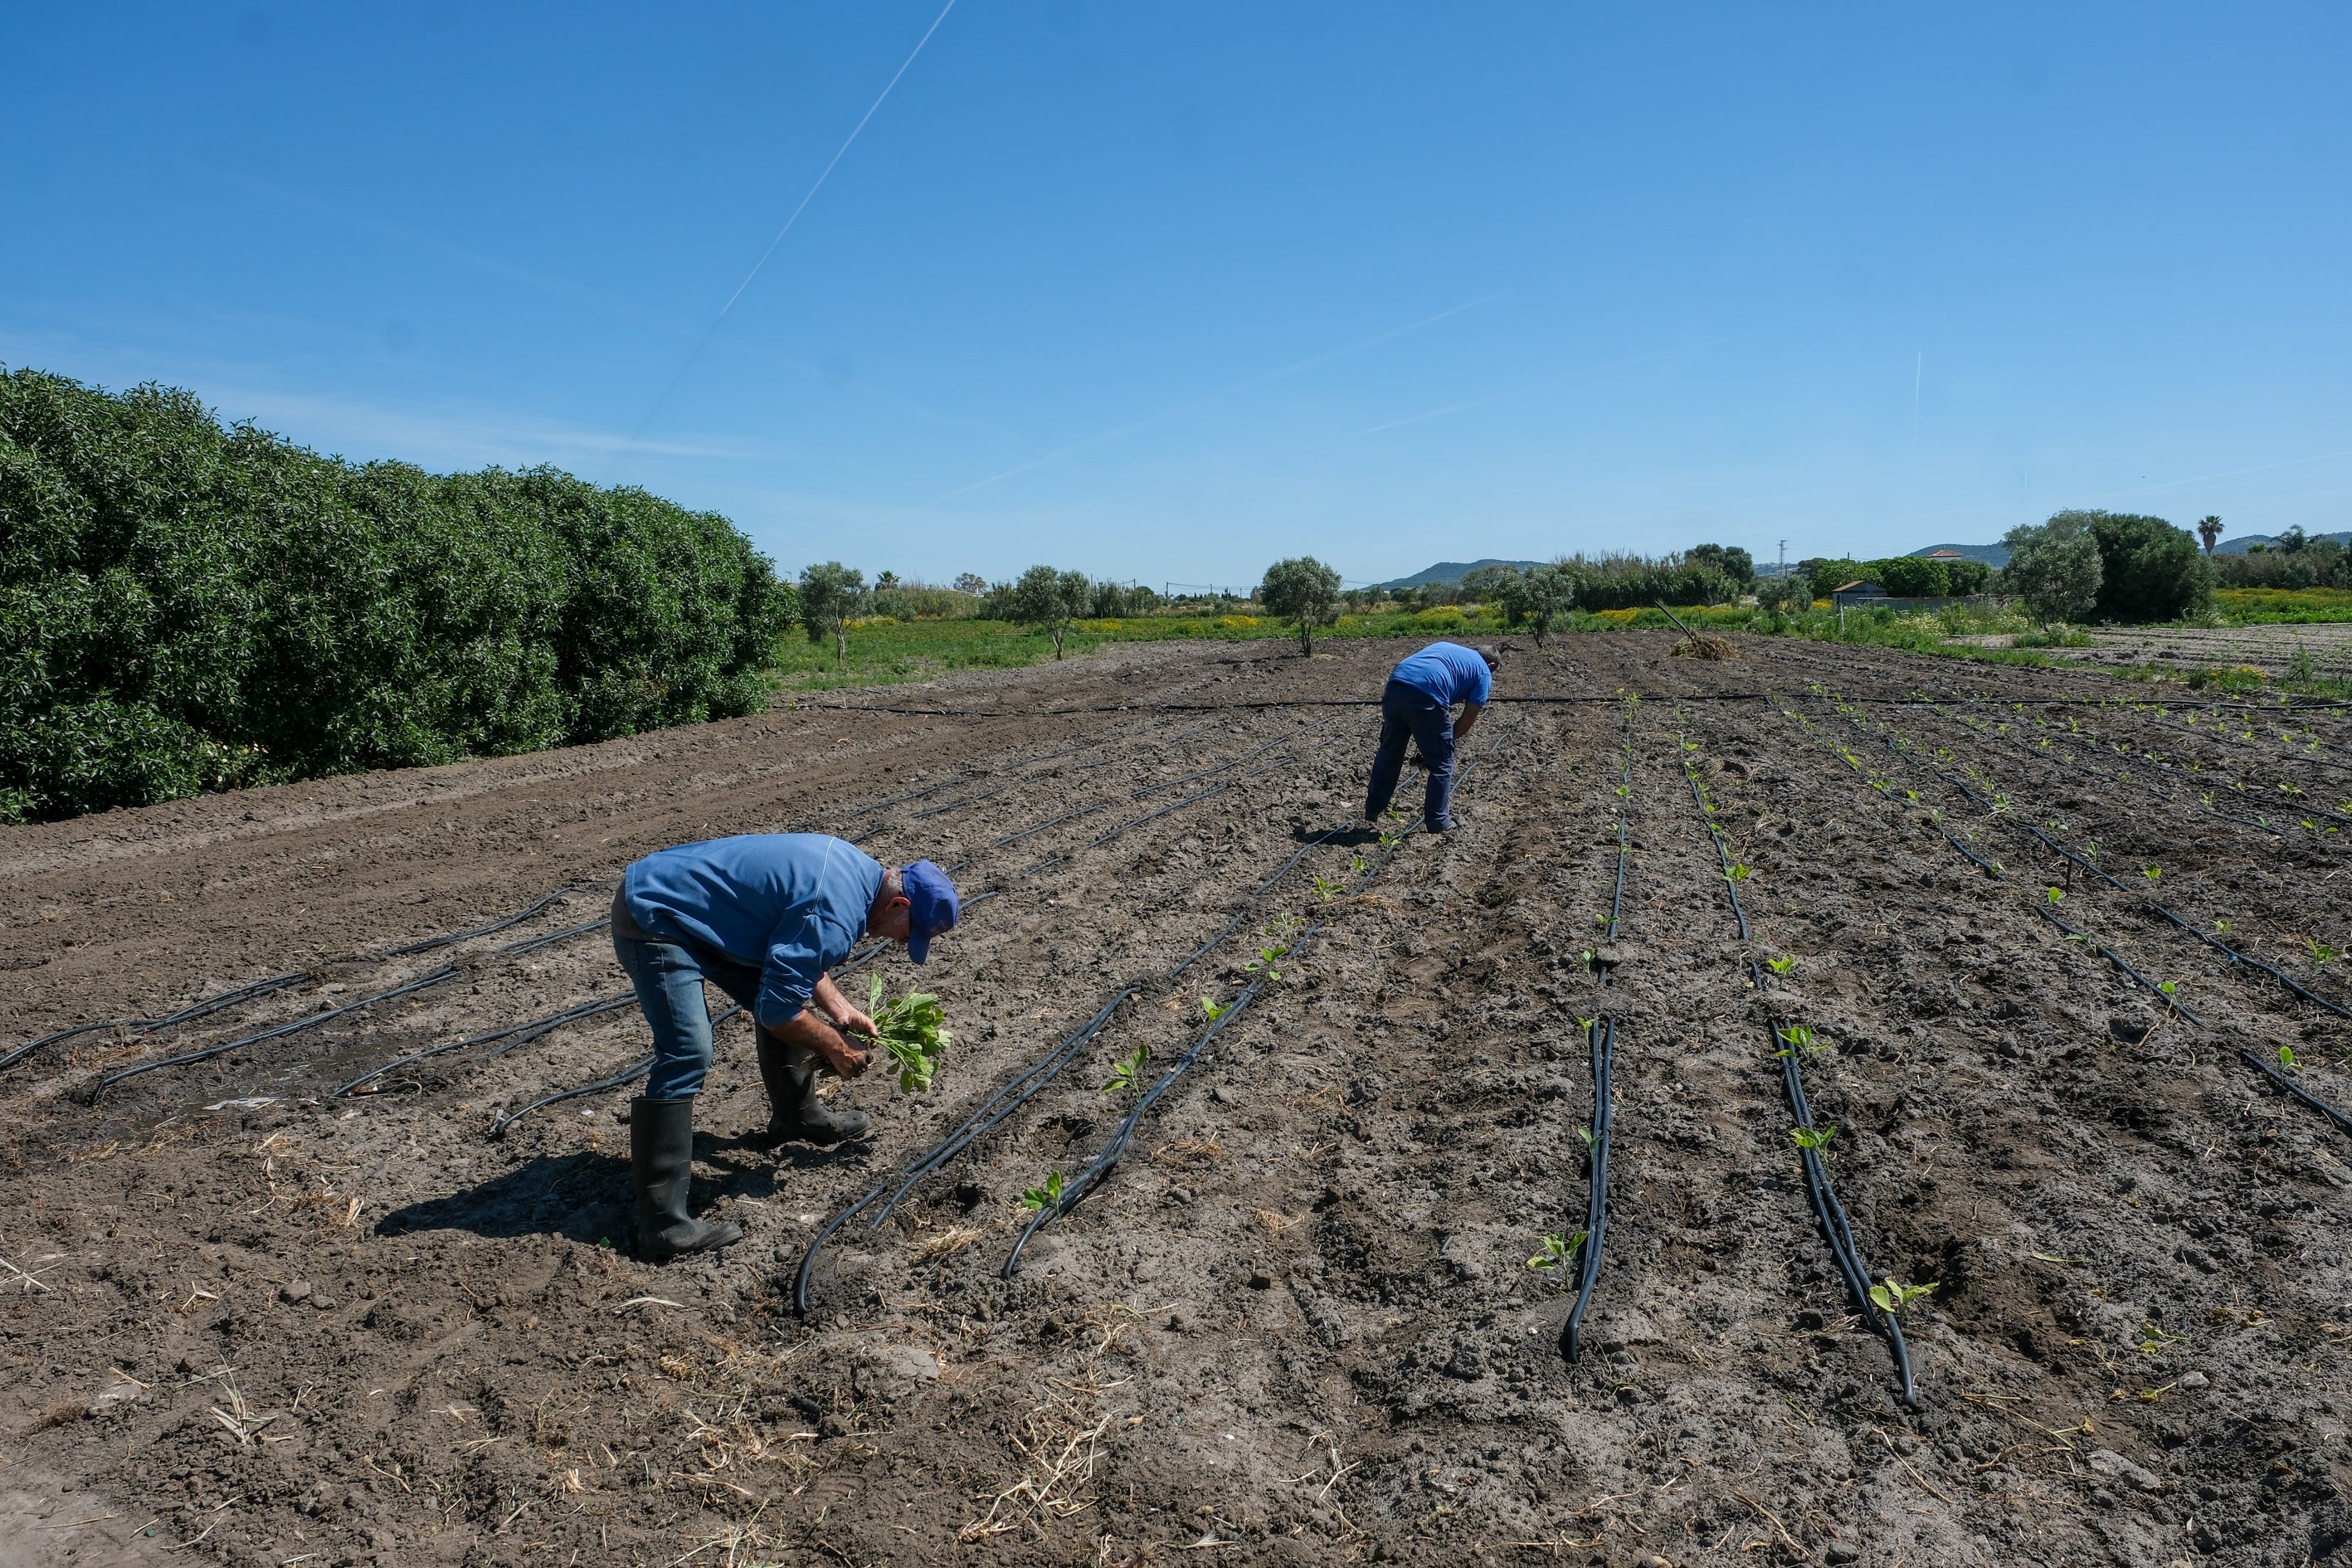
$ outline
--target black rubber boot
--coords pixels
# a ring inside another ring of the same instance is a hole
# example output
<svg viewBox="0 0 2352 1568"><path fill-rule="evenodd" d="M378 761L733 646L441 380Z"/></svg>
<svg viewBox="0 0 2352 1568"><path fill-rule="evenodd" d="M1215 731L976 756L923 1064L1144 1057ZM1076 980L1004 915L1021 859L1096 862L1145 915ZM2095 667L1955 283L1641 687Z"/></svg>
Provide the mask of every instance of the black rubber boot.
<svg viewBox="0 0 2352 1568"><path fill-rule="evenodd" d="M772 1106L767 1136L770 1142L801 1141L825 1147L866 1135L870 1118L855 1109L837 1112L827 1110L817 1097L814 1081L821 1059L814 1050L779 1039L761 1029L757 1041L757 1062Z"/></svg>
<svg viewBox="0 0 2352 1568"><path fill-rule="evenodd" d="M657 1262L686 1254L710 1250L741 1239L742 1228L730 1222L709 1223L694 1219L688 1212L692 1159L692 1098L664 1100L634 1098L630 1122L633 1184L636 1202L639 1248L646 1258Z"/></svg>

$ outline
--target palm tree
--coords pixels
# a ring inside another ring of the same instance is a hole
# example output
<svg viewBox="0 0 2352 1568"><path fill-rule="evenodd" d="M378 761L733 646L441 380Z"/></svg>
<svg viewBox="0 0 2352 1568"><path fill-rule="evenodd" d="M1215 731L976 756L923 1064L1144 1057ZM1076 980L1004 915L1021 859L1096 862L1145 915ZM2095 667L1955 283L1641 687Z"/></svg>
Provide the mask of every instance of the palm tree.
<svg viewBox="0 0 2352 1568"><path fill-rule="evenodd" d="M2217 515L2209 515L2199 521L2197 531L2206 552L2210 555L2213 552L2222 531L2222 521Z"/></svg>

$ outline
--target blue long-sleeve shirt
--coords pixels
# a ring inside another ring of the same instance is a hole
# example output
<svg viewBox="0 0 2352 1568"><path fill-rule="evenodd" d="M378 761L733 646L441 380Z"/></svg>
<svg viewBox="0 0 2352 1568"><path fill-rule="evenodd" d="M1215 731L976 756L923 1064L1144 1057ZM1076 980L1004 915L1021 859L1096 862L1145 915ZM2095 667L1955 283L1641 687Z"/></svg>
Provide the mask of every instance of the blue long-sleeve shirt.
<svg viewBox="0 0 2352 1568"><path fill-rule="evenodd" d="M645 858L628 868L620 891L628 917L652 938L699 946L762 973L754 1016L762 1026L780 1027L809 1006L817 979L845 960L862 933L885 875L879 863L845 840L817 834L740 836L680 846Z"/></svg>
<svg viewBox="0 0 2352 1568"><path fill-rule="evenodd" d="M1472 648L1441 640L1400 661L1389 678L1431 696L1443 707L1460 702L1485 704L1491 695L1492 675L1483 657Z"/></svg>

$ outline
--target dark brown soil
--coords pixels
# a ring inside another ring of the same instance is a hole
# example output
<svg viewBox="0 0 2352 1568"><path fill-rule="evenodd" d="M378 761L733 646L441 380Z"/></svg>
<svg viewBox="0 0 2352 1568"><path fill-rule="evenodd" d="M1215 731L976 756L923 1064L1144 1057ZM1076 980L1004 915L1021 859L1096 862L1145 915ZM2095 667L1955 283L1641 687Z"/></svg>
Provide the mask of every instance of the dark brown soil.
<svg viewBox="0 0 2352 1568"><path fill-rule="evenodd" d="M284 971L302 983L185 1026L78 1035L6 1069L12 1132L0 1151L0 1563L1087 1563L1223 1562L2296 1564L2352 1555L2347 1137L2240 1058L2293 1051L2313 1092L2352 1103L2344 1021L2148 913L2150 898L2341 1004L2352 984L2308 945L2352 946L2345 848L2352 726L2150 711L2143 685L1742 637L1732 662L1672 658L1664 635L1573 637L1507 667L1447 836L1408 837L1373 881L1368 835L1319 843L1270 891L1251 890L1357 808L1391 644L1146 646L531 758L318 783L0 833L0 1048L80 1022L144 1017ZM863 1147L760 1149L765 1108L738 1020L699 1110L698 1202L749 1232L719 1258L654 1268L630 1255L624 1086L499 1118L639 1059L645 1027L625 1006L520 1042L457 1046L337 1098L333 1089L385 1061L613 994L621 983L601 931L499 952L598 918L624 864L672 841L790 826L860 834L877 855L958 862L971 913L919 978L944 995L958 1038L935 1095L911 1100L871 1077L835 1091L877 1117ZM1164 1068L1297 915L1322 921L1265 994L1162 1096L1108 1183L1003 1272L1028 1188L1088 1163L1129 1103L1100 1087L1139 1044ZM1857 1317L1807 1205L1768 1016L1816 1030L1803 1078L1870 1270L1937 1289L1905 1317L1920 1397L1902 1405L1887 1344ZM793 1272L824 1218L909 1161L1130 984L1138 990L1069 1069L875 1226L853 1219L819 1257L810 1318L792 1311ZM1581 1017L1618 1020L1610 1227L1579 1365L1556 1347L1570 1296L1528 1257L1583 1224L1591 1088ZM448 979L319 1025L90 1092L106 1075L320 1013L448 966ZM1795 961L1758 996L1686 763L1725 828L1758 958ZM496 934L395 956L569 886L576 891ZM1604 940L1622 803L1632 844L1621 930ZM2120 891L2057 856L2028 826L2129 884ZM1234 932L1175 982L1169 968L1241 915Z"/></svg>

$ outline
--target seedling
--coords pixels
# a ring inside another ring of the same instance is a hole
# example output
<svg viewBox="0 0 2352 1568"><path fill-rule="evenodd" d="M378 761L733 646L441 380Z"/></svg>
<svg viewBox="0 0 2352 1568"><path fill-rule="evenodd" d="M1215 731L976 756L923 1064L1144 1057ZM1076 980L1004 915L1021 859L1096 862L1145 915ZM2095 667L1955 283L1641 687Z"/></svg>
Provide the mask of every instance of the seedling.
<svg viewBox="0 0 2352 1568"><path fill-rule="evenodd" d="M2177 983L2169 980L2159 982L2157 987L2158 991L2168 999L2176 998L2177 992Z"/></svg>
<svg viewBox="0 0 2352 1568"><path fill-rule="evenodd" d="M2055 886L2048 886L2045 889L2045 900L2047 905L2053 908L2063 900L2065 894L2061 889Z"/></svg>
<svg viewBox="0 0 2352 1568"><path fill-rule="evenodd" d="M2309 954L2310 963L2315 971L2321 968L2339 956L2338 951L2315 939L2305 937L2305 943Z"/></svg>
<svg viewBox="0 0 2352 1568"><path fill-rule="evenodd" d="M2011 806L2005 793L1997 792L1993 797L1991 809L1996 815L2009 812Z"/></svg>
<svg viewBox="0 0 2352 1568"><path fill-rule="evenodd" d="M1546 1235L1543 1241L1543 1249L1528 1260L1528 1267L1540 1271L1565 1270L1588 1238L1589 1232L1580 1231L1571 1236Z"/></svg>
<svg viewBox="0 0 2352 1568"><path fill-rule="evenodd" d="M1063 1173L1057 1171L1050 1173L1043 1187L1034 1187L1025 1190L1020 1202L1024 1209L1036 1211L1059 1205L1064 1189L1065 1180Z"/></svg>
<svg viewBox="0 0 2352 1568"><path fill-rule="evenodd" d="M1776 1053L1776 1058L1785 1058L1798 1051L1812 1054L1823 1047L1817 1045L1814 1032L1808 1025L1795 1024L1778 1028L1777 1036L1783 1043L1783 1049Z"/></svg>
<svg viewBox="0 0 2352 1568"><path fill-rule="evenodd" d="M1748 880L1753 874L1752 868L1742 863L1734 862L1725 868L1724 875L1735 887Z"/></svg>
<svg viewBox="0 0 2352 1568"><path fill-rule="evenodd" d="M2137 1347L2141 1353L2151 1356L2160 1354L2168 1344L2186 1342L2187 1336L2170 1334L2155 1322L2143 1322L2143 1341Z"/></svg>
<svg viewBox="0 0 2352 1568"><path fill-rule="evenodd" d="M1320 899L1327 902L1342 891L1345 885L1344 879L1328 879L1317 874L1313 879L1314 885Z"/></svg>
<svg viewBox="0 0 2352 1568"><path fill-rule="evenodd" d="M2277 1058L2282 1068L2291 1072L2301 1070L2299 1061L2290 1046L2281 1045L2278 1048Z"/></svg>
<svg viewBox="0 0 2352 1568"><path fill-rule="evenodd" d="M1220 1005L1211 998L1204 996L1200 999L1202 1007L1206 1022L1213 1023L1225 1013L1230 1010L1231 1004Z"/></svg>
<svg viewBox="0 0 2352 1568"><path fill-rule="evenodd" d="M2217 931L2225 933L2232 928L2230 921L2216 920L2215 926Z"/></svg>
<svg viewBox="0 0 2352 1568"><path fill-rule="evenodd" d="M1833 1124L1825 1129L1795 1128L1790 1134L1800 1148L1819 1152L1826 1151L1838 1128Z"/></svg>
<svg viewBox="0 0 2352 1568"><path fill-rule="evenodd" d="M1385 851L1392 850L1402 841L1401 837L1384 828L1379 833L1378 841L1381 847Z"/></svg>
<svg viewBox="0 0 2352 1568"><path fill-rule="evenodd" d="M1794 955L1784 955L1766 961L1766 967L1777 975L1785 976L1790 973L1796 961Z"/></svg>
<svg viewBox="0 0 2352 1568"><path fill-rule="evenodd" d="M1143 1087L1142 1079L1150 1057L1149 1043L1139 1043L1133 1051L1117 1062L1113 1079L1102 1087L1102 1092L1114 1094L1130 1090L1139 1092Z"/></svg>
<svg viewBox="0 0 2352 1568"><path fill-rule="evenodd" d="M1907 1286L1888 1276L1884 1284L1871 1287L1868 1293L1872 1304L1882 1311L1899 1316L1915 1301L1932 1293L1937 1287L1934 1283L1917 1286Z"/></svg>
<svg viewBox="0 0 2352 1568"><path fill-rule="evenodd" d="M2153 884L2158 881L2163 874L2160 867L2151 865L2142 868L2142 875L2149 883Z"/></svg>
<svg viewBox="0 0 2352 1568"><path fill-rule="evenodd" d="M1597 968L1597 953L1595 949L1588 948L1582 951L1580 955L1582 961L1589 969Z"/></svg>
<svg viewBox="0 0 2352 1568"><path fill-rule="evenodd" d="M944 1016L937 994L909 992L887 1005L883 1005L884 981L877 975L871 982L867 1010L877 1025L876 1040L888 1052L897 1070L902 1094L929 1089L945 1047L951 1043L951 1032L943 1026Z"/></svg>
<svg viewBox="0 0 2352 1568"><path fill-rule="evenodd" d="M1590 1127L1579 1127L1575 1130L1590 1155L1597 1150L1597 1138Z"/></svg>
<svg viewBox="0 0 2352 1568"><path fill-rule="evenodd" d="M1349 870L1351 875L1360 874L1364 868L1366 863L1361 854L1358 852L1352 856Z"/></svg>
<svg viewBox="0 0 2352 1568"><path fill-rule="evenodd" d="M1244 963L1244 972L1258 974L1267 981L1279 982L1283 976L1276 964L1290 951L1286 945L1274 944L1257 950L1257 957Z"/></svg>

